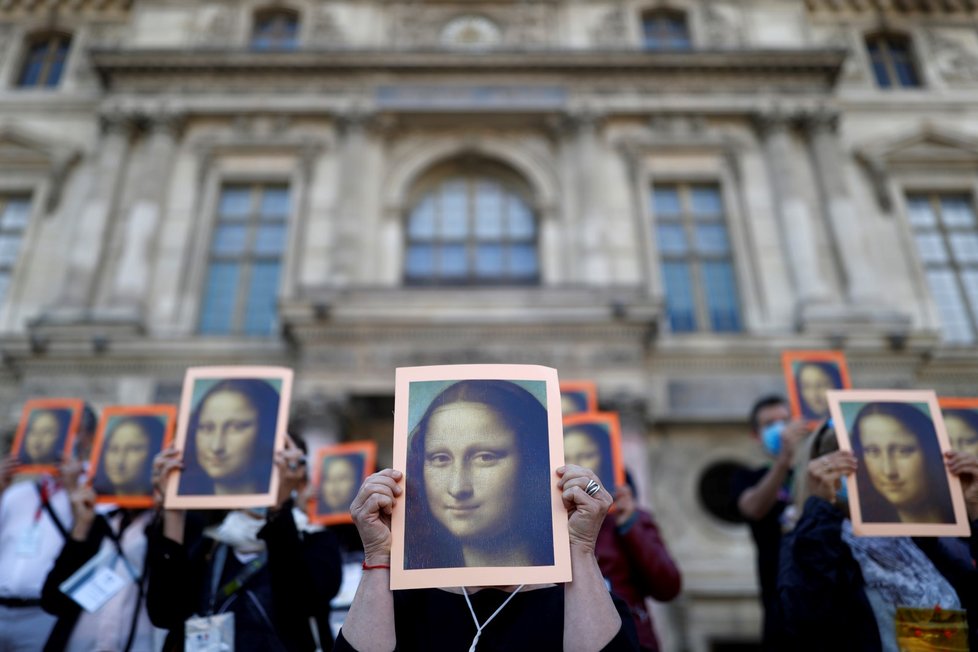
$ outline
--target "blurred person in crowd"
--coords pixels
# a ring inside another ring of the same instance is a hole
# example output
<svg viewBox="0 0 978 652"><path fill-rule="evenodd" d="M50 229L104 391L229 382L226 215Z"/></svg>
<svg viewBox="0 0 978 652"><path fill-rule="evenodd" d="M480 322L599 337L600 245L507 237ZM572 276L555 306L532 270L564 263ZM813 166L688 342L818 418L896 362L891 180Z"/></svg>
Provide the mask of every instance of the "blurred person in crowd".
<svg viewBox="0 0 978 652"><path fill-rule="evenodd" d="M146 545L146 531L153 517L152 510L111 509L97 514L95 489L77 480L69 492L73 522L70 534L45 581L41 598L44 610L58 618L45 647L45 652L154 652L155 629L149 621L144 596ZM122 579L123 586L93 613L86 611L59 587L98 554L106 555L109 561L101 566Z"/></svg>
<svg viewBox="0 0 978 652"><path fill-rule="evenodd" d="M777 591L778 556L780 548L785 511L790 502L791 467L796 445L808 434L803 420L790 421L790 408L783 396L769 395L757 400L750 411L750 428L753 436L761 442L768 461L763 467L737 472L732 479L732 495L737 511L748 522L756 549L756 561L763 613L762 649L774 651L782 649L778 642Z"/></svg>
<svg viewBox="0 0 978 652"><path fill-rule="evenodd" d="M9 455L0 462L0 652L36 652L43 648L56 620L41 608L42 586L73 525L72 512L67 492L57 479L46 474L35 476L21 475L13 479L21 462L15 457ZM69 461L62 466L61 478L67 483L74 483L83 468L79 462Z"/></svg>
<svg viewBox="0 0 978 652"><path fill-rule="evenodd" d="M247 641L248 649L304 652L316 649L309 619L319 617L332 596L328 592L330 587L338 588L338 579L326 576L340 572L337 548L326 549L330 537L304 537L296 520L305 518L294 507L293 493L301 489L307 481L303 450L290 436L285 449L274 454L274 463L281 474L276 506L218 512L164 510L160 520L149 533L147 606L151 622L168 631L166 649L181 649L185 636L185 623L189 617L233 612L235 641ZM154 480L156 495L162 495L166 476L181 466L181 453L171 446L154 459Z"/></svg>
<svg viewBox="0 0 978 652"><path fill-rule="evenodd" d="M974 455L978 455L978 411L971 409L944 409L943 414L944 422L951 445L955 450L959 450Z"/></svg>
<svg viewBox="0 0 978 652"><path fill-rule="evenodd" d="M610 584L612 591L627 602L636 626L642 651L658 651L659 647L652 618L644 603L647 597L659 601L670 601L679 594L681 587L681 575L662 538L651 514L637 505L637 494L631 476L626 473L626 484L616 489L613 512L604 519L597 538L596 555L602 574Z"/></svg>
<svg viewBox="0 0 978 652"><path fill-rule="evenodd" d="M954 538L918 537L858 537L853 534L844 477L857 473L863 465L854 453L839 450L831 421L824 423L804 444L799 458L797 503L802 511L793 531L785 536L778 580L778 599L785 649L816 652L837 649L871 652L903 649L912 644L941 644L930 649L969 649L978 638L978 571L974 568L978 552L978 457L957 450L943 455L946 468L961 482L971 525L970 541ZM917 624L899 627L900 608L918 608L929 615ZM944 612L935 628L929 627L930 616ZM965 615L951 610L966 610Z"/></svg>
<svg viewBox="0 0 978 652"><path fill-rule="evenodd" d="M591 470L569 465L557 469L557 483L567 515L573 581L560 585L525 585L502 587L433 588L397 591L390 590L391 533L389 520L396 501L405 499L412 488L403 486L404 473L389 468L367 477L350 509L365 549L364 570L353 604L337 639L336 650L478 650L485 652L508 650L561 651L638 650L634 626L625 606L610 595L602 578L594 554L598 534L612 500ZM544 485L543 492L548 496L553 486Z"/></svg>
<svg viewBox="0 0 978 652"><path fill-rule="evenodd" d="M955 520L940 447L932 420L918 408L908 403L892 402L872 402L863 406L855 417L851 434L853 451L859 463L857 478L862 518L868 522L951 523Z"/></svg>

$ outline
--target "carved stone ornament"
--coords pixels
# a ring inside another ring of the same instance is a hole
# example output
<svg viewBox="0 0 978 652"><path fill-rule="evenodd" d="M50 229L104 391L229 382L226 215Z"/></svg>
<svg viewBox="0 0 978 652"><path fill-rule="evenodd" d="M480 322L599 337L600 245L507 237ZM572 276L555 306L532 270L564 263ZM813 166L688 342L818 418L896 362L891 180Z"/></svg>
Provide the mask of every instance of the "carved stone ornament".
<svg viewBox="0 0 978 652"><path fill-rule="evenodd" d="M341 29L332 11L326 7L321 7L312 16L310 28L310 37L312 45L327 46L335 46L344 43L344 37Z"/></svg>
<svg viewBox="0 0 978 652"><path fill-rule="evenodd" d="M235 13L230 7L202 7L194 24L200 26L197 35L198 42L209 45L227 45L232 42L235 29Z"/></svg>
<svg viewBox="0 0 978 652"><path fill-rule="evenodd" d="M865 77L865 72L861 64L858 54L853 49L853 45L850 30L847 26L837 26L820 33L815 39L817 45L832 49L846 50L848 54L845 59L840 76L843 80L852 81L862 81Z"/></svg>
<svg viewBox="0 0 978 652"><path fill-rule="evenodd" d="M501 40L501 31L498 25L484 16L471 14L456 17L450 20L441 31L440 41L442 45L455 48L474 49L490 48L499 44Z"/></svg>
<svg viewBox="0 0 978 652"><path fill-rule="evenodd" d="M628 23L629 16L624 7L618 6L607 11L599 22L591 31L592 42L597 46L620 47L629 42Z"/></svg>
<svg viewBox="0 0 978 652"><path fill-rule="evenodd" d="M703 9L703 19L707 42L711 48L734 48L743 44L744 38L743 30L738 19L738 9L727 3L712 1L704 3Z"/></svg>
<svg viewBox="0 0 978 652"><path fill-rule="evenodd" d="M978 43L975 43L974 33L970 30L956 35L962 38L956 38L935 28L924 30L926 43L931 53L931 61L943 78L949 81L956 81L973 82L978 81ZM968 47L963 39L968 39L973 47Z"/></svg>

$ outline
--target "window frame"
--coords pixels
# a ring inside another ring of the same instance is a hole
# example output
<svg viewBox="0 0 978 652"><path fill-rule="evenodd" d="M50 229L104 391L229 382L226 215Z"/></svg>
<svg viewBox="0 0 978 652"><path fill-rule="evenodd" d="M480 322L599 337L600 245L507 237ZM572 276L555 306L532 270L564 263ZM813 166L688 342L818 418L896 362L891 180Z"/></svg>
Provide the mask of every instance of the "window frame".
<svg viewBox="0 0 978 652"><path fill-rule="evenodd" d="M295 221L293 217L295 211L296 191L294 180L287 178L238 178L231 177L218 179L210 212L209 232L204 239L205 243L197 313L193 329L195 334L202 337L230 337L263 338L274 337L280 331L282 317L277 309L275 319L267 332L249 333L246 329L247 308L250 296L250 283L256 264L273 258L279 262L279 275L274 297L277 303L282 297L283 283L288 273L289 258ZM229 329L222 331L204 331L203 326L206 310L208 283L212 266L215 261L233 261L242 268L238 282ZM242 253L237 254L221 254L213 251L219 227L227 222L245 224L245 236ZM221 203L225 190L237 187L246 187L250 195L248 212L244 218L238 221L222 219ZM288 191L289 203L287 212L273 220L263 218L260 208L264 190L273 188L284 188ZM283 225L285 231L281 248L274 256L256 251L257 235L260 227L269 224Z"/></svg>
<svg viewBox="0 0 978 652"><path fill-rule="evenodd" d="M685 336L701 334L720 335L740 335L748 331L748 297L738 260L739 241L740 235L733 223L736 211L732 209L727 183L722 174L678 177L650 176L646 181L644 199L649 217L646 232L654 258L654 270L664 302L664 323L670 333ZM716 330L711 317L703 271L704 262L719 261L728 262L734 287L737 312L737 329ZM681 261L689 265L694 317L696 329L674 331L668 305L668 291L664 276L664 265L671 261ZM695 244L695 227L699 224L723 224L727 239L727 252L723 255L704 255ZM691 208L691 190L699 186L714 187L720 206L719 215L708 220L698 218ZM664 224L680 224L687 243L687 252L680 255L662 251L657 230ZM657 187L675 188L679 197L680 213L665 218L655 210L655 192Z"/></svg>
<svg viewBox="0 0 978 652"><path fill-rule="evenodd" d="M253 12L248 44L249 50L261 52L288 51L298 50L300 43L301 15L298 10L286 7L276 7L259 8ZM259 29L265 20L272 22L274 28L274 21L285 19L293 21L294 29L291 38L287 40L280 35L262 37L271 40L267 45L260 45L256 42L259 37Z"/></svg>
<svg viewBox="0 0 978 652"><path fill-rule="evenodd" d="M689 14L683 10L667 8L652 8L641 12L639 16L639 24L642 50L649 52L687 52L693 49L693 41L690 26ZM682 25L685 42L682 46L674 43L673 33L665 26L671 23ZM651 21L654 25L659 34L658 39L659 45L654 46L650 45L648 25Z"/></svg>
<svg viewBox="0 0 978 652"><path fill-rule="evenodd" d="M923 72L912 37L909 33L889 31L878 31L865 34L863 40L863 45L872 76L878 89L883 90L916 89L925 88ZM900 80L893 48L896 43L903 45L906 49L907 62L914 76L915 84L905 84ZM877 72L876 59L872 51L873 44L877 47L880 53L881 63L885 69L888 83L884 86Z"/></svg>
<svg viewBox="0 0 978 652"><path fill-rule="evenodd" d="M35 216L35 193L28 189L7 189L0 186L0 216L2 216L9 201L14 198L22 198L26 201L27 211L26 221L19 230L6 229L0 220L0 236L16 233L19 237L18 250L14 260L8 264L0 263L0 275L5 274L9 278L6 291L0 294L0 307L6 305L13 292L18 271L22 267L21 260L24 255L26 242Z"/></svg>
<svg viewBox="0 0 978 652"><path fill-rule="evenodd" d="M950 234L963 232L978 235L978 196L974 187L966 184L942 185L910 186L901 188L902 211L909 236L910 246L921 273L921 285L935 310L936 324L941 334L942 343L946 346L959 347L971 347L978 344L978 303L973 303L963 282L963 270L973 270L978 272L978 261L964 267L958 262L951 245ZM970 327L971 337L968 341L947 339L944 334L944 319L942 310L935 297L928 280L928 273L933 270L946 270L951 272ZM944 223L941 199L951 197L967 197L975 221L971 228L950 228ZM919 233L939 234L947 259L944 263L926 261L916 241ZM915 225L911 219L911 200L917 197L926 198L936 222L934 227L923 227Z"/></svg>
<svg viewBox="0 0 978 652"><path fill-rule="evenodd" d="M490 160L454 162L437 166L422 177L409 194L402 218L402 255L400 280L402 287L442 287L446 288L469 287L473 288L512 287L536 287L542 285L543 271L543 259L541 247L542 216L540 211L531 199L528 183L516 172L503 165ZM463 240L445 240L438 236L428 239L413 239L409 229L415 209L452 179L464 179L466 190L466 232ZM514 239L505 234L495 239L480 238L475 227L478 184L484 181L492 181L501 186L503 200L518 199L529 213L534 225L532 238ZM465 274L457 279L438 276L437 272L426 278L410 276L408 268L411 245L429 243L436 251L452 242L464 242L466 254ZM474 256L479 244L497 244L507 251L513 246L532 245L535 257L535 274L531 277L509 277L504 273L490 277L481 277L477 274Z"/></svg>
<svg viewBox="0 0 978 652"><path fill-rule="evenodd" d="M13 87L23 90L31 89L38 90L59 88L64 80L71 54L72 44L75 39L70 32L58 30L47 30L30 33L23 39L22 52ZM41 69L35 82L29 84L24 82L24 77L32 56L32 50L39 45L46 45L46 51L42 58ZM57 78L53 83L49 83L49 77L52 69L59 56L59 49L63 43L64 52Z"/></svg>

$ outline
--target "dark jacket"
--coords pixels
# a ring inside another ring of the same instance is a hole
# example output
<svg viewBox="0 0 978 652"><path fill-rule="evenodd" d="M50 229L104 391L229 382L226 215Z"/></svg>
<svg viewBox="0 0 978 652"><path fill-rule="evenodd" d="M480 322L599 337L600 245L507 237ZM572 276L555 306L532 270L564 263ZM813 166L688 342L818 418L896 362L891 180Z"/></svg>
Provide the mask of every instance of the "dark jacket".
<svg viewBox="0 0 978 652"><path fill-rule="evenodd" d="M794 530L785 537L781 553L778 583L781 617L790 649L798 651L844 649L872 652L882 649L875 615L863 589L864 582L858 563L841 537L844 514L826 501L813 495L805 504L803 513ZM974 567L977 522L972 524L972 535L968 543L958 539L915 538L914 542L955 589L969 620L969 639L974 642L978 633L978 572Z"/></svg>
<svg viewBox="0 0 978 652"><path fill-rule="evenodd" d="M270 517L257 536L267 544L267 563L228 598L215 600L214 612L234 612L236 642L251 649L304 652L315 649L309 623L309 618L318 615L317 606L333 597L321 595L320 590L336 583L318 574L339 571L338 551L332 550L337 563L310 564L310 559L325 559L310 548L322 543L320 539L302 539L296 527L289 502ZM183 650L184 622L193 615L206 615L211 609L211 587L217 548L221 545L202 534L204 523L189 519L195 512L189 512L184 545L163 537L161 522L153 528L149 537L147 603L150 618L154 625L169 630L164 650ZM238 576L244 566L229 549L218 585L223 586Z"/></svg>
<svg viewBox="0 0 978 652"><path fill-rule="evenodd" d="M645 598L650 597L659 601L668 601L677 596L681 588L681 575L669 553L650 514L643 510L636 510L635 518L629 527L620 529L616 526L614 515L607 516L598 535L595 552L602 575L610 582L612 591L626 602L635 622L642 650L659 650L652 618L645 607Z"/></svg>

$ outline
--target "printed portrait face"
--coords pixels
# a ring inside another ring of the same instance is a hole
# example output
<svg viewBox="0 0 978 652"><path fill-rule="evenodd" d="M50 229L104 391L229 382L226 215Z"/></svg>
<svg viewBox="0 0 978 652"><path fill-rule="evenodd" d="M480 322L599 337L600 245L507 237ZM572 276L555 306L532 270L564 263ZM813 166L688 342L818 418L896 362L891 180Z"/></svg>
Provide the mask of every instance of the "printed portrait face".
<svg viewBox="0 0 978 652"><path fill-rule="evenodd" d="M135 486L143 481L142 475L152 453L150 435L135 422L123 422L113 432L109 438L103 457L106 475L110 483L118 488L123 488Z"/></svg>
<svg viewBox="0 0 978 652"><path fill-rule="evenodd" d="M324 505L332 512L344 511L348 510L361 481L357 468L352 459L345 457L336 457L326 461L323 468L322 481L320 488Z"/></svg>
<svg viewBox="0 0 978 652"><path fill-rule="evenodd" d="M564 433L564 450L566 463L581 466L598 473L602 462L602 457L600 447L584 430L571 428Z"/></svg>
<svg viewBox="0 0 978 652"><path fill-rule="evenodd" d="M867 473L874 487L885 499L897 508L912 507L927 497L927 478L924 453L918 439L895 416L872 414L861 418L860 425L864 461Z"/></svg>
<svg viewBox="0 0 978 652"><path fill-rule="evenodd" d="M496 534L509 521L518 487L519 459L514 432L508 428L490 407L482 403L456 402L440 408L432 414L425 442L423 472L430 512L450 533L462 540Z"/></svg>
<svg viewBox="0 0 978 652"><path fill-rule="evenodd" d="M51 410L38 410L33 414L24 439L23 450L27 460L33 464L49 464L58 461L59 451L57 445L61 436L62 425L57 413Z"/></svg>
<svg viewBox="0 0 978 652"><path fill-rule="evenodd" d="M836 388L835 381L822 365L816 364L805 364L800 368L798 379L800 393L805 404L814 415L823 416L828 414L828 404L825 391Z"/></svg>
<svg viewBox="0 0 978 652"><path fill-rule="evenodd" d="M978 419L978 413L974 413L974 418L968 419L962 411L944 412L944 422L951 445L956 450L978 456L978 430L974 424Z"/></svg>
<svg viewBox="0 0 978 652"><path fill-rule="evenodd" d="M258 412L245 395L231 390L217 392L208 397L202 405L196 435L196 443L198 463L211 478L218 480L235 477L246 471L251 461L253 448L258 437Z"/></svg>

